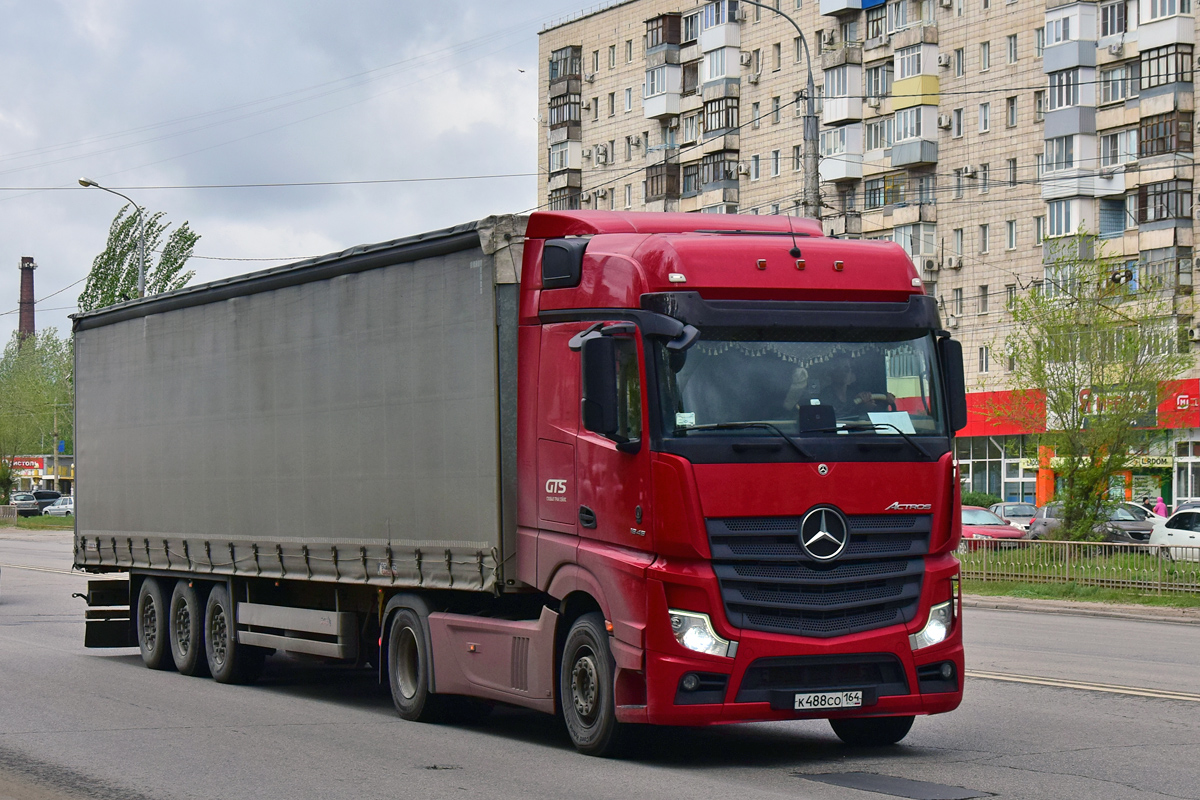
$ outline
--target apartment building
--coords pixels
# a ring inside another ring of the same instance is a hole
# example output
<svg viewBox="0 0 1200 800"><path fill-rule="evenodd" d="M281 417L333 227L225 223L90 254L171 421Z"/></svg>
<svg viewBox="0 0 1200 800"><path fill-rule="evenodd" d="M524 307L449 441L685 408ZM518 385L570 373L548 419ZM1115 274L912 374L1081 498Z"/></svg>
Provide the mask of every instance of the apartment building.
<svg viewBox="0 0 1200 800"><path fill-rule="evenodd" d="M1016 293L1053 289L1060 277L1053 263L1054 241L1084 227L1101 235L1110 254L1124 258L1127 279L1169 296L1177 323L1199 335L1193 296L1195 16L1188 0L764 0L769 9L734 0L628 0L547 28L541 32L539 150L545 170L540 199L545 207L755 214L800 214L803 180L803 119L810 68L820 117L819 162L822 225L832 237L888 237L906 248L941 307L944 322L964 343L973 408L1001 400L1011 388L1003 342L1012 325L1007 306ZM1194 369L1170 387L1174 424L1125 482L1134 496L1162 493L1171 501L1200 498L1200 373ZM976 416L957 444L967 486L1013 499L1033 500L1048 477L1019 429Z"/></svg>

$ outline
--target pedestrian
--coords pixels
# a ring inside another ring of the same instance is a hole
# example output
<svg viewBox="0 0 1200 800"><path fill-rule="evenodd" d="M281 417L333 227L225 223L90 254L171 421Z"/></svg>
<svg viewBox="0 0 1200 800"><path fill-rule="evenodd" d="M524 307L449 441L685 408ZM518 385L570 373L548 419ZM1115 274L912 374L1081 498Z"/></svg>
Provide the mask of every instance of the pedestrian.
<svg viewBox="0 0 1200 800"><path fill-rule="evenodd" d="M1149 496L1143 496L1141 503L1146 510L1153 512L1154 510L1154 505L1152 504Z"/></svg>
<svg viewBox="0 0 1200 800"><path fill-rule="evenodd" d="M1163 498L1159 496L1154 507L1154 513L1163 517L1167 516L1167 509Z"/></svg>

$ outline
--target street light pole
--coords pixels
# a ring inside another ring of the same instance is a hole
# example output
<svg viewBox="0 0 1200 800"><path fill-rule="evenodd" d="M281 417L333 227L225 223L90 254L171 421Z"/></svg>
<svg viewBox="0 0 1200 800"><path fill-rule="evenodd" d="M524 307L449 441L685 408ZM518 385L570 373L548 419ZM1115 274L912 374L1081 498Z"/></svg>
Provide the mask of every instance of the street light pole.
<svg viewBox="0 0 1200 800"><path fill-rule="evenodd" d="M741 0L744 4L768 10L784 18L795 27L804 50L807 68L806 110L803 119L803 189L802 198L805 217L820 220L820 206L818 160L818 121L815 108L815 87L812 70L811 55L804 32L793 18L775 7L751 0Z"/></svg>
<svg viewBox="0 0 1200 800"><path fill-rule="evenodd" d="M139 259L138 282L138 298L143 298L145 294L145 243L144 212L141 206L125 195L112 189L102 186L93 180L86 178L80 178L78 183L85 188L97 188L121 197L134 206L138 213L139 227Z"/></svg>

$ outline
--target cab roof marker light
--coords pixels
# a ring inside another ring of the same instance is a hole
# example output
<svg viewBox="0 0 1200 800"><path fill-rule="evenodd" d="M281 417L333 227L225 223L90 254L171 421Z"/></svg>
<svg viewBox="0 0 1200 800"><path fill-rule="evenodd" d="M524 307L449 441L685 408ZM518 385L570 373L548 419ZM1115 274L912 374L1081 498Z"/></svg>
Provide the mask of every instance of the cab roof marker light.
<svg viewBox="0 0 1200 800"><path fill-rule="evenodd" d="M913 288L919 288L922 286L922 282L920 278L913 277L911 281Z"/></svg>
<svg viewBox="0 0 1200 800"><path fill-rule="evenodd" d="M668 274L668 278L669 282L674 283L685 283L687 279L685 275L681 273L677 273L673 272Z"/></svg>
<svg viewBox="0 0 1200 800"><path fill-rule="evenodd" d="M806 265L804 259L796 259L795 265L797 270L804 270Z"/></svg>
<svg viewBox="0 0 1200 800"><path fill-rule="evenodd" d="M834 270L840 272L844 270L844 262L840 260L835 260L833 263Z"/></svg>
<svg viewBox="0 0 1200 800"><path fill-rule="evenodd" d="M756 264L758 270L766 270L767 266L767 259L758 259Z"/></svg>

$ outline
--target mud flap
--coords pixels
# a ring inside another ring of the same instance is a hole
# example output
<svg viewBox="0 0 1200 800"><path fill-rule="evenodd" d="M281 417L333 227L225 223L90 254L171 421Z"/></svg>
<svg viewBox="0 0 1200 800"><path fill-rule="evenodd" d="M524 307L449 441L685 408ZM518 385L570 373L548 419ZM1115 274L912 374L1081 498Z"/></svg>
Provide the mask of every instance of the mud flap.
<svg viewBox="0 0 1200 800"><path fill-rule="evenodd" d="M76 595L84 598L89 606L85 613L85 636L84 647L89 648L114 648L137 647L138 643L135 635L129 598L130 584L128 580L89 580L87 595Z"/></svg>

